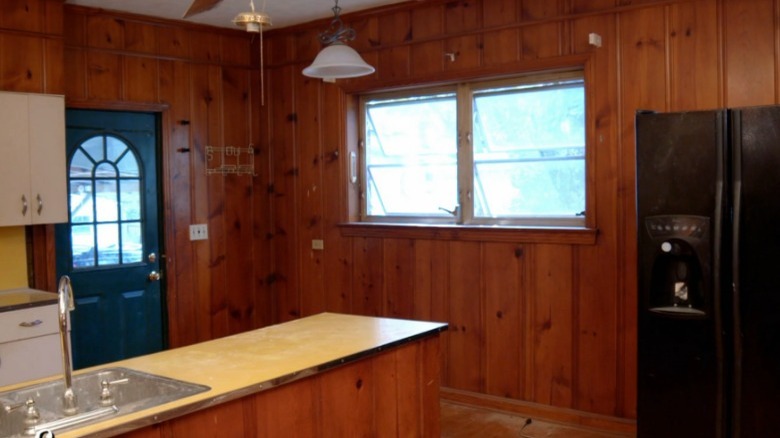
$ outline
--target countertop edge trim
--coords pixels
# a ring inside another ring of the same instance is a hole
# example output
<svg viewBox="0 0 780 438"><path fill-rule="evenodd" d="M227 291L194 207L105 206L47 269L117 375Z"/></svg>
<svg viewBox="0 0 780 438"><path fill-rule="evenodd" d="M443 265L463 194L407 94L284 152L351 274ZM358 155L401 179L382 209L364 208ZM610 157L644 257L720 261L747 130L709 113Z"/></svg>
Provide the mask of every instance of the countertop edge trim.
<svg viewBox="0 0 780 438"><path fill-rule="evenodd" d="M340 359L331 361L280 376L271 380L255 384L229 392L164 411L91 433L81 436L92 438L107 438L127 433L145 427L171 420L215 406L268 390L289 383L325 372L409 343L436 335L448 329L448 323L439 323L441 325L425 331L394 341L346 356ZM72 429L67 432L74 432L79 429ZM159 409L160 406L149 409Z"/></svg>

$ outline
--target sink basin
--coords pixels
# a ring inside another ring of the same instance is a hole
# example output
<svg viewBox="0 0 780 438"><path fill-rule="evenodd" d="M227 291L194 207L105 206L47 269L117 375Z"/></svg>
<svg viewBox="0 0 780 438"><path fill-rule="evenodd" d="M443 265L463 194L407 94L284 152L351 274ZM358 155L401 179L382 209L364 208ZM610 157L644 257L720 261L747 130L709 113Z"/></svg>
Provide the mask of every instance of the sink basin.
<svg viewBox="0 0 780 438"><path fill-rule="evenodd" d="M209 387L124 368L118 367L101 369L73 376L73 389L78 399L78 412L70 417L62 413L62 396L64 392L64 382L60 379L0 393L0 405L7 407L21 406L9 412L4 409L0 410L0 437L22 437L34 435L38 430L49 430L55 433L90 424L110 417L124 415L153 407L209 390ZM27 407L23 404L29 399L33 400L41 418L34 425L27 424Z"/></svg>

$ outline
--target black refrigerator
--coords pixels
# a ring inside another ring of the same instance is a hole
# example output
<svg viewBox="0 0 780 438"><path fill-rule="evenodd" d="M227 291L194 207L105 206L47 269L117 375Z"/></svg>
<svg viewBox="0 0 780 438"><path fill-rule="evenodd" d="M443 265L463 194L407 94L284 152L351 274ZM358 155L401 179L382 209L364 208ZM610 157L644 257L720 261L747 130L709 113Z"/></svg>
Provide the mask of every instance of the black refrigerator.
<svg viewBox="0 0 780 438"><path fill-rule="evenodd" d="M770 106L733 109L672 113L637 112L636 136L638 267L638 369L637 431L640 438L707 437L780 437L780 107Z"/></svg>

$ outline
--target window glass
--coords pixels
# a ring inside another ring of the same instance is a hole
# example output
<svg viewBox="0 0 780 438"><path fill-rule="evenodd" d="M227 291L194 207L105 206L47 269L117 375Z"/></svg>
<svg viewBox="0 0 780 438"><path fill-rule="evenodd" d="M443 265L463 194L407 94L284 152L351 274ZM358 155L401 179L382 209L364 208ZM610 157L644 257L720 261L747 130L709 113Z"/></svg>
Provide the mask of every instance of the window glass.
<svg viewBox="0 0 780 438"><path fill-rule="evenodd" d="M380 221L539 225L583 225L586 205L586 123L585 86L581 71L520 77L516 79L462 84L444 91L415 90L363 96L361 100L362 121L361 130L364 141L362 183L362 216L363 220Z"/></svg>
<svg viewBox="0 0 780 438"><path fill-rule="evenodd" d="M127 144L118 138L110 136L97 136L85 140L74 153L69 164L69 193L72 253L73 268L89 268L142 262L143 244L141 231L142 213L142 201L140 167L137 157Z"/></svg>
<svg viewBox="0 0 780 438"><path fill-rule="evenodd" d="M558 82L475 91L473 100L474 152L474 217L575 216L585 210L585 118L584 89L582 80L563 83Z"/></svg>
<svg viewBox="0 0 780 438"><path fill-rule="evenodd" d="M455 94L426 95L399 99L377 99L366 103L366 134L365 175L367 191L367 209L369 215L392 216L402 215L413 216L425 215L438 216L445 214L440 208L453 208L457 203L457 103Z"/></svg>

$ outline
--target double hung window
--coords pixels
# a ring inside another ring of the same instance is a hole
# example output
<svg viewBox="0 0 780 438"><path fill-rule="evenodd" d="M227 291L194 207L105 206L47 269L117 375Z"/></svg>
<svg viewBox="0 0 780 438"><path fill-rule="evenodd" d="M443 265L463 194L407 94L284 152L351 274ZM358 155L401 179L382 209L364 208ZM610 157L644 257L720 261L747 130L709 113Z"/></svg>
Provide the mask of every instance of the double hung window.
<svg viewBox="0 0 780 438"><path fill-rule="evenodd" d="M584 226L586 199L586 142L585 85L581 70L398 92L380 93L360 96L362 145L361 216L362 221L487 225Z"/></svg>

